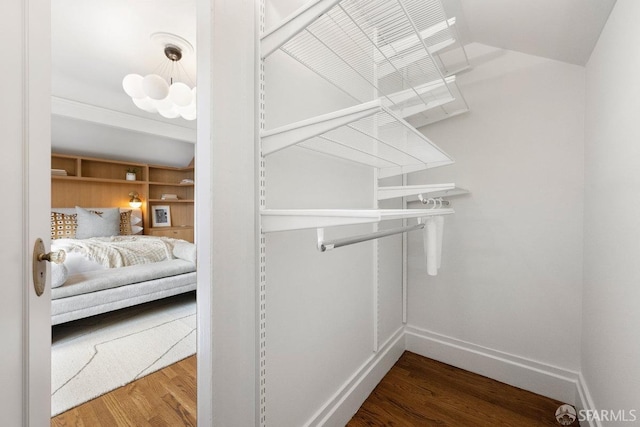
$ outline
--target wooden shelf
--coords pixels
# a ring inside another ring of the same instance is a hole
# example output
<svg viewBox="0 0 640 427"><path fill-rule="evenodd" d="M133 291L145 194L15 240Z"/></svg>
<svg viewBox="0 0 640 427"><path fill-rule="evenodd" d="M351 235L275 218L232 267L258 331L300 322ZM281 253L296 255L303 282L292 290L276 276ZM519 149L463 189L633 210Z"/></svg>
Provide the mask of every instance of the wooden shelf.
<svg viewBox="0 0 640 427"><path fill-rule="evenodd" d="M153 227L148 229L146 234L154 236L169 237L194 242L194 226L175 226L173 227Z"/></svg>
<svg viewBox="0 0 640 427"><path fill-rule="evenodd" d="M195 168L191 166L181 168L156 165L149 165L149 186L147 204L147 208L151 215L152 207L156 205L170 205L172 224L179 224L179 226L169 227L154 227L149 229L149 234L178 238L194 242L194 197L195 183L181 184L182 179L194 179ZM162 199L161 195L166 193L177 195L178 199Z"/></svg>
<svg viewBox="0 0 640 427"><path fill-rule="evenodd" d="M454 163L449 156L426 137L383 105L381 99L370 102L263 132L261 134L263 156L267 156L275 152L293 145L378 168L380 178L401 174Z"/></svg>
<svg viewBox="0 0 640 427"><path fill-rule="evenodd" d="M51 169L61 169L66 171L68 175L52 175L52 207L96 206L103 207L129 207L129 192L136 191L143 202L142 208L145 234L163 235L193 241L195 183L181 184L182 179L194 180L194 166L174 167L70 155L52 154ZM172 223L186 226L152 228L150 219L151 205L170 205ZM131 181L124 179L128 168L133 168L137 170L139 180ZM175 194L180 198L176 200L161 200L162 194Z"/></svg>
<svg viewBox="0 0 640 427"><path fill-rule="evenodd" d="M183 225L185 226L181 226L161 227L150 227L149 229L150 231L167 230L177 230L192 229L195 227L191 225Z"/></svg>
<svg viewBox="0 0 640 427"><path fill-rule="evenodd" d="M151 185L166 186L185 187L191 187L195 186L195 183L170 183L166 182L150 181L149 184Z"/></svg>
<svg viewBox="0 0 640 427"><path fill-rule="evenodd" d="M96 178L88 177L66 176L53 175L50 177L54 180L66 180L73 181L94 182L111 183L115 184L136 185L145 185L149 183L147 181L143 181L135 180L135 181L120 179L114 179Z"/></svg>
<svg viewBox="0 0 640 427"><path fill-rule="evenodd" d="M148 202L159 203L194 203L194 200L192 199L148 199Z"/></svg>
<svg viewBox="0 0 640 427"><path fill-rule="evenodd" d="M305 209L295 210L266 209L261 211L262 221L262 232L265 233L327 227L370 223L374 223L386 220L420 218L436 215L447 215L455 212L451 209L386 209L378 210L372 209L356 210L334 209Z"/></svg>

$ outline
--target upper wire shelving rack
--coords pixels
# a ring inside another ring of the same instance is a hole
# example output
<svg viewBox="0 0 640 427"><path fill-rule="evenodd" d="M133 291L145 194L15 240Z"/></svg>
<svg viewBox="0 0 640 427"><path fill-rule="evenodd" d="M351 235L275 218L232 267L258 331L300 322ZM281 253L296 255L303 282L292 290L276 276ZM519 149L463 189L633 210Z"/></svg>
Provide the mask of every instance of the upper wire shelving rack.
<svg viewBox="0 0 640 427"><path fill-rule="evenodd" d="M455 18L447 19L440 0L315 0L308 3L273 29L264 34L261 40L261 57L265 58L278 49L289 55L361 103L380 97L388 108L400 117L413 121L416 117L420 123L430 123L434 120L427 111L438 107L448 115L443 108L445 104L458 101L453 114L468 110L466 103L455 83L455 76L444 77L433 55L455 43Z"/></svg>

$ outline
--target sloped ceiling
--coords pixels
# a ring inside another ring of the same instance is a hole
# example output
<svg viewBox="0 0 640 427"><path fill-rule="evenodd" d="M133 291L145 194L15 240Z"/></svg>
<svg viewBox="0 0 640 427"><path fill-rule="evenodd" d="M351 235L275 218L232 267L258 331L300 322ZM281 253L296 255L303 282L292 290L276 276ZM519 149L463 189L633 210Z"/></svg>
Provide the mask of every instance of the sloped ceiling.
<svg viewBox="0 0 640 427"><path fill-rule="evenodd" d="M146 74L154 72L164 60L163 47L150 39L151 33L170 32L185 38L196 48L195 0L52 0L52 76L53 108L52 144L54 149L121 158L128 156L134 160L147 160L140 156L155 150L161 164L187 164L192 158L195 139L195 123L180 119L168 119L139 110L124 93L121 86L122 77L130 73ZM580 65L585 65L616 0L442 0L447 14L457 18L457 25L463 43L476 42ZM268 22L276 21L305 4L308 0L267 0ZM196 76L196 54L187 52L180 62L193 82ZM121 124L137 120L137 125L125 131ZM137 147L123 156L122 147ZM85 116L82 111L94 112Z"/></svg>
<svg viewBox="0 0 640 427"><path fill-rule="evenodd" d="M461 32L464 40L482 43L488 45L584 66L587 62L616 0L444 0L445 9L452 16L457 16L461 25Z"/></svg>

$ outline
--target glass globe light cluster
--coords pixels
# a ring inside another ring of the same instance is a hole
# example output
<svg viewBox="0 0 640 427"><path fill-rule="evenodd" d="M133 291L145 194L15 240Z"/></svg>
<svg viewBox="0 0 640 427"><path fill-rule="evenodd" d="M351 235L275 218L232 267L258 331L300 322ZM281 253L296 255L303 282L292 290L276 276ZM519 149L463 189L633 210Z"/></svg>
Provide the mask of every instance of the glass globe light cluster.
<svg viewBox="0 0 640 427"><path fill-rule="evenodd" d="M144 77L138 74L129 74L124 77L122 84L124 91L132 98L133 102L138 108L151 113L157 113L166 118L174 118L181 117L187 120L196 120L196 87L191 88L183 82L173 82L169 83L162 76L155 74L149 74ZM182 56L180 48L169 45L165 47L165 55L175 64Z"/></svg>

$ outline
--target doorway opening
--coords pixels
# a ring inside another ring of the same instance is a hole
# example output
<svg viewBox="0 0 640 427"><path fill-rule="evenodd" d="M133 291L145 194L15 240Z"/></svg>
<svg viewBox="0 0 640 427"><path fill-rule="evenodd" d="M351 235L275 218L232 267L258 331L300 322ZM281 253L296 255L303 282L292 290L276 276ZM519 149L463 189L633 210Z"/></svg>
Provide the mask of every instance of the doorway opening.
<svg viewBox="0 0 640 427"><path fill-rule="evenodd" d="M162 73L158 66L166 59L158 44L167 42L157 34L178 34L195 48L183 49L180 65L188 77L184 83L195 86L196 0L148 2L72 0L52 3L52 144L52 248L67 252L64 268L51 267L56 287L52 291L52 416L73 412L73 419L86 417L97 409L79 409L93 398L113 400L109 393L126 392L128 384L138 380L136 387L128 386L139 397L138 406L120 409L129 411L132 417L173 417L158 406L153 409L139 403L159 400L157 386L151 386L143 393L140 385L156 379L168 387L175 387L174 401L163 403L189 409L182 414L195 424L196 369L195 226L195 121L142 110L123 89L123 78L130 73L149 74ZM102 240L118 243L117 249L97 244ZM100 229L106 222L113 226L109 232Z"/></svg>

